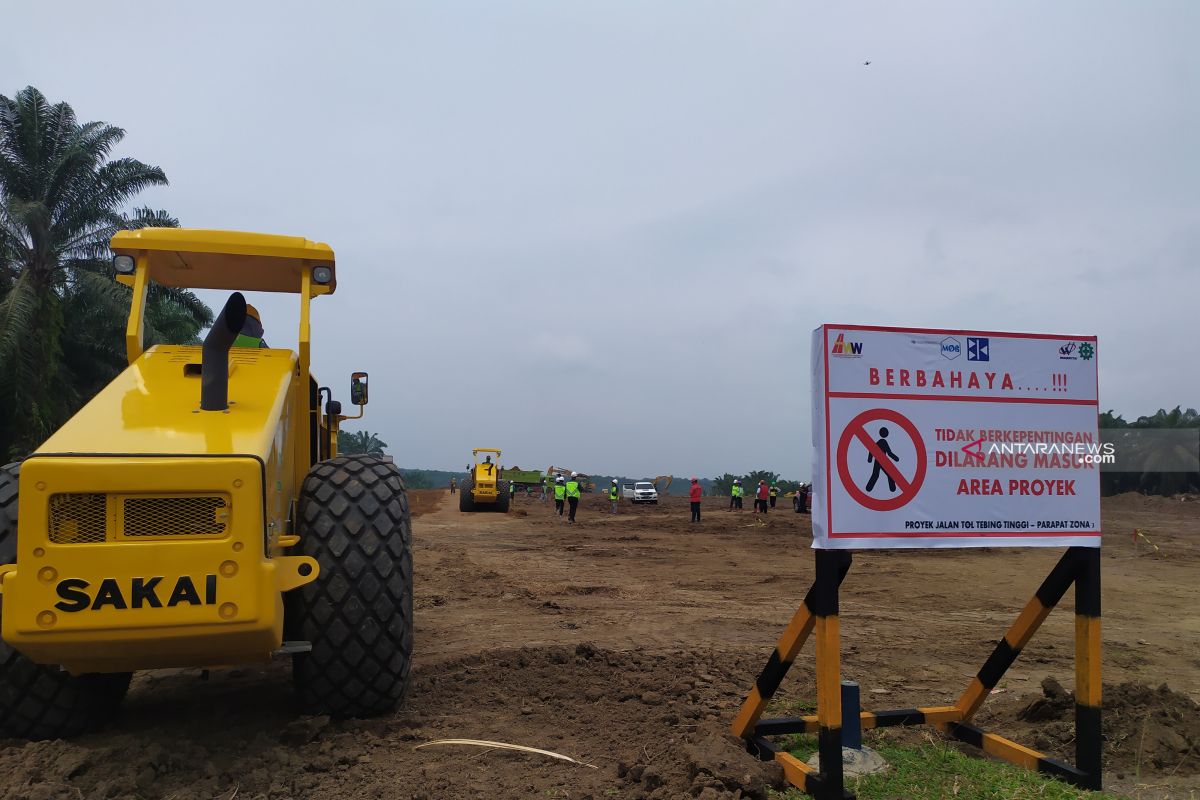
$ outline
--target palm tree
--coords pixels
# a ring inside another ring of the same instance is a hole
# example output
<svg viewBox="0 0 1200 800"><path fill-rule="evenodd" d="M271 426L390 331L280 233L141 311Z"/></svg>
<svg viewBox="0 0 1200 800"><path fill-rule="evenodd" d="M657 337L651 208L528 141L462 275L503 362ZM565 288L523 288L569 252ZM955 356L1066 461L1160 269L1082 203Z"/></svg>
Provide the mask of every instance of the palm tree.
<svg viewBox="0 0 1200 800"><path fill-rule="evenodd" d="M101 122L78 123L68 103L51 104L36 88L26 87L11 99L0 94L0 408L0 457L21 454L35 447L123 366L122 339L131 293L113 280L108 242L116 230L154 226L171 227L179 224L165 212L142 208L123 214L122 206L145 188L168 183L162 170L130 158L109 158L113 148L124 138L124 130ZM146 344L192 341L212 320L211 311L190 292L153 285L148 294Z"/></svg>
<svg viewBox="0 0 1200 800"><path fill-rule="evenodd" d="M375 455L385 455L384 451L388 444L379 439L377 435L364 431L353 433L338 431L338 451L340 455L354 455L358 454Z"/></svg>

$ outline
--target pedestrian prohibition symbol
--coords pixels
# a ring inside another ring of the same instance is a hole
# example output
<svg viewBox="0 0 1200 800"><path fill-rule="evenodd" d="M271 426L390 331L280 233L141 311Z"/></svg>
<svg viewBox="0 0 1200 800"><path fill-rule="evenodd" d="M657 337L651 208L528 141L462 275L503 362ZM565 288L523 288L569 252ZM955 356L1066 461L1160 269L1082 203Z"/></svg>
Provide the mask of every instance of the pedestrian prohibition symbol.
<svg viewBox="0 0 1200 800"><path fill-rule="evenodd" d="M850 496L866 508L877 511L891 511L901 508L916 496L926 476L927 458L924 443L915 425L903 415L888 409L877 408L861 412L849 422L840 437L837 452L837 465L840 478ZM915 471L909 480L898 463L899 458L888 445L888 430L885 426L877 429L881 437L877 440L868 433L867 425L876 422L892 422L911 438L916 458ZM849 445L855 438L866 447L872 467L872 473L864 488L859 486L851 472L848 460ZM894 496L878 499L870 494L881 477L885 479Z"/></svg>

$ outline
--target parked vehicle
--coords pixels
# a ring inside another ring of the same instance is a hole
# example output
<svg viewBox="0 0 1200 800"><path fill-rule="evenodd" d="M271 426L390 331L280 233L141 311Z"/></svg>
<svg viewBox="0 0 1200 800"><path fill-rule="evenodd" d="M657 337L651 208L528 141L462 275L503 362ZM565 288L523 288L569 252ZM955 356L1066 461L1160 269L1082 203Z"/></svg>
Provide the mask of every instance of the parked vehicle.
<svg viewBox="0 0 1200 800"><path fill-rule="evenodd" d="M635 504L642 503L648 503L657 504L658 500L658 492L653 483L648 481L638 481L631 483L624 483L622 486L622 496Z"/></svg>

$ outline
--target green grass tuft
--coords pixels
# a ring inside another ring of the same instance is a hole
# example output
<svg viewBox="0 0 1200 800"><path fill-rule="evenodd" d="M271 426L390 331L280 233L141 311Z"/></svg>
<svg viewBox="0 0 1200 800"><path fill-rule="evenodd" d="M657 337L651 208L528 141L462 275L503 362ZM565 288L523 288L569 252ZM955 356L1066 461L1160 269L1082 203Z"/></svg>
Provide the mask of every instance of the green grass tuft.
<svg viewBox="0 0 1200 800"><path fill-rule="evenodd" d="M1080 790L1064 782L999 761L971 756L938 739L932 738L920 746L903 746L884 742L870 743L892 766L887 772L858 779L848 777L847 786L862 800L944 800L949 797L958 800L1118 800L1116 795ZM808 759L817 749L816 737L801 734L784 741L790 752L802 760ZM800 800L809 796L796 789L773 795L780 800Z"/></svg>

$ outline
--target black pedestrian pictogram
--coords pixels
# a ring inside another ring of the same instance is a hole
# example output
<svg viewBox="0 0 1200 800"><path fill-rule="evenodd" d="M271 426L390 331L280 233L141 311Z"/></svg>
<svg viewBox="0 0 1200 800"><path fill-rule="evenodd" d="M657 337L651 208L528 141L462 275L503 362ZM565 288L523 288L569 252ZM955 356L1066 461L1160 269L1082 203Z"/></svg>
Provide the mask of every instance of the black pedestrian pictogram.
<svg viewBox="0 0 1200 800"><path fill-rule="evenodd" d="M885 473L888 481L889 491L894 493L897 489L893 471L886 468L881 461L876 459L874 454L868 451L868 463L873 463L872 473L865 487L866 492L872 491L880 476L881 472ZM880 437L875 443L881 455L885 455L898 463L900 459L890 448L887 441L888 431L887 427L881 427L879 431Z"/></svg>

